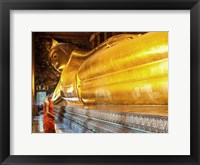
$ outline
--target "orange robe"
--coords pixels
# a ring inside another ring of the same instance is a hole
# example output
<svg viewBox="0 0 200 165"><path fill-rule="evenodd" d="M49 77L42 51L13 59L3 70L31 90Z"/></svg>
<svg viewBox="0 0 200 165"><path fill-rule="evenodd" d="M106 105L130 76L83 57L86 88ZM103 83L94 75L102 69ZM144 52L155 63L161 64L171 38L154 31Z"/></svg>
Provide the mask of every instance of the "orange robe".
<svg viewBox="0 0 200 165"><path fill-rule="evenodd" d="M43 105L44 109L44 117L43 124L44 132L47 133L55 133L55 124L54 119L47 114L46 109L46 104L44 101L44 107ZM50 99L49 104L49 113L53 114L54 116L54 110L52 101Z"/></svg>

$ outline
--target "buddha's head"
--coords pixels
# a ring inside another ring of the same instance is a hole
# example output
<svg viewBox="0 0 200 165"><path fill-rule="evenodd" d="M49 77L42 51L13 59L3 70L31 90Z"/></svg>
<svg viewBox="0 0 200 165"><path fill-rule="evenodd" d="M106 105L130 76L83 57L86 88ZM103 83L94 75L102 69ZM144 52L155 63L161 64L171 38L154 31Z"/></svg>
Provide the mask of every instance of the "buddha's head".
<svg viewBox="0 0 200 165"><path fill-rule="evenodd" d="M78 46L73 45L69 43L59 43L54 40L53 41L53 42L52 46L50 50L50 59L51 63L58 72L62 72L62 71L67 63L70 57L72 51L78 48L76 47Z"/></svg>

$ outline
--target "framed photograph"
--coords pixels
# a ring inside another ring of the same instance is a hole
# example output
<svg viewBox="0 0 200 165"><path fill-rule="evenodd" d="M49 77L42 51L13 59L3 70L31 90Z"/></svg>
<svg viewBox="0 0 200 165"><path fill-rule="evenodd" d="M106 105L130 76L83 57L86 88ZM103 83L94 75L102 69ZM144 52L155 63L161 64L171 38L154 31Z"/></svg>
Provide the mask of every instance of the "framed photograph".
<svg viewBox="0 0 200 165"><path fill-rule="evenodd" d="M136 32L131 31L127 32L32 32L33 48L32 59L33 75L32 79L33 87L32 91L33 102L32 133L45 133L49 132L62 133L168 133L168 32ZM47 99L46 93L53 92ZM48 108L50 113L45 113ZM49 108L46 103L50 103Z"/></svg>
<svg viewBox="0 0 200 165"><path fill-rule="evenodd" d="M149 164L153 163L168 164L199 164L199 121L198 84L199 74L198 65L199 61L199 12L200 4L198 0L190 1L133 1L73 1L65 0L61 1L45 0L41 1L23 0L1 0L0 6L1 10L0 20L2 41L0 39L1 85L0 108L1 118L1 164L41 164L51 163L56 164L60 163L71 164Z"/></svg>

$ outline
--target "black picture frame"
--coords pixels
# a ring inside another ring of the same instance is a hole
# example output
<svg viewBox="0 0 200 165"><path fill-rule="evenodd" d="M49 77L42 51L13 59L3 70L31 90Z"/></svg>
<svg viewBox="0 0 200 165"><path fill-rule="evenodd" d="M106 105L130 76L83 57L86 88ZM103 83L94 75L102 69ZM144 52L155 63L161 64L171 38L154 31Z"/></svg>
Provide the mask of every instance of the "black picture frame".
<svg viewBox="0 0 200 165"><path fill-rule="evenodd" d="M1 164L79 164L149 164L153 164L157 163L162 164L191 164L195 165L200 164L200 145L199 141L200 137L200 114L199 110L200 102L198 101L200 92L199 88L200 76L200 61L199 54L200 50L199 46L200 32L200 4L199 0L125 0L98 0L94 1L90 0L60 0L56 1L50 0L0 0L0 92L0 160ZM191 27L190 36L191 42L190 47L191 51L190 80L190 99L191 105L190 104L191 119L190 135L191 143L190 141L191 156L186 156L182 155L172 156L154 156L149 155L147 156L85 156L46 156L48 155L38 156L10 155L10 10L51 10L49 9L56 10L71 10L76 9L80 10L89 9L93 9L97 10L101 9L108 10L106 9L144 10L190 10L190 29Z"/></svg>

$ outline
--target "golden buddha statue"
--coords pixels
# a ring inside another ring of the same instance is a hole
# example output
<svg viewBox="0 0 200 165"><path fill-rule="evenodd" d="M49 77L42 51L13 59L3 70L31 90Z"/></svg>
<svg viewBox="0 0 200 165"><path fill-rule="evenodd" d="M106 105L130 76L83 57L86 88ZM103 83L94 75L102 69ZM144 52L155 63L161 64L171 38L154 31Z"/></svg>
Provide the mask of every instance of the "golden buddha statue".
<svg viewBox="0 0 200 165"><path fill-rule="evenodd" d="M55 104L57 104L64 99L70 105L76 104L91 105L168 105L168 32L150 32L142 35L126 34L117 35L110 38L91 51L82 50L71 44L57 43L51 48L50 57L54 68L61 72L60 80L54 92L53 100Z"/></svg>

